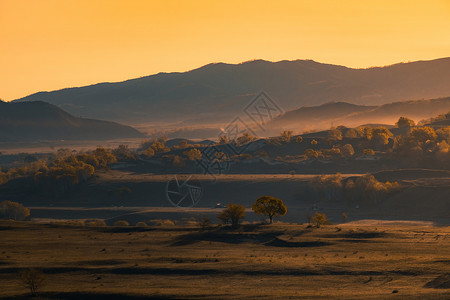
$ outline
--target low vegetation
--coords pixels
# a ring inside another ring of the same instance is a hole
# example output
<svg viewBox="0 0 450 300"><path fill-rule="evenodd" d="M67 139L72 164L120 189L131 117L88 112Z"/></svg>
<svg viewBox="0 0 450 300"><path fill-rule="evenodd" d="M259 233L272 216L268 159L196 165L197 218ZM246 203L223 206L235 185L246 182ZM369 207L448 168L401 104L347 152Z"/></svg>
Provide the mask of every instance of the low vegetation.
<svg viewBox="0 0 450 300"><path fill-rule="evenodd" d="M353 224L321 226L320 230L312 229L308 225L278 224L263 226L253 224L240 226L238 231L221 228L199 232L183 226L148 228L129 228L125 231L95 227L75 228L68 226L51 226L47 224L0 221L1 234L0 299L28 299L31 292L35 299L275 299L349 298L368 299L400 298L409 299L448 299L448 288L450 228L421 225L407 226L400 222L390 225L368 224Z"/></svg>
<svg viewBox="0 0 450 300"><path fill-rule="evenodd" d="M24 220L30 216L30 210L19 203L11 201L3 201L1 202L0 203L0 219L9 219L17 221L22 220Z"/></svg>
<svg viewBox="0 0 450 300"><path fill-rule="evenodd" d="M233 228L234 227L237 227L240 223L245 217L245 206L237 204L230 203L227 208L218 214L217 218L224 224L231 224Z"/></svg>

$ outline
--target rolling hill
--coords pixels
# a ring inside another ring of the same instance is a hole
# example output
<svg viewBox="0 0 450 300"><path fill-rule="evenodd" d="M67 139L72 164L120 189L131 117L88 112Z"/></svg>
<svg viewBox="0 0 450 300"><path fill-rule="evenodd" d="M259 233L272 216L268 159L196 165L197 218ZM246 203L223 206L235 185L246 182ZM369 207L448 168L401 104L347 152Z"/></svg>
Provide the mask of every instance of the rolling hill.
<svg viewBox="0 0 450 300"><path fill-rule="evenodd" d="M288 129L327 129L333 126L343 125L353 127L370 123L394 124L401 115L412 119L417 122L423 119L432 117L450 111L450 97L442 98L425 100L405 101L395 102L376 106L356 105L343 102L333 102L311 107L303 107L287 112L271 121L267 127L273 130Z"/></svg>
<svg viewBox="0 0 450 300"><path fill-rule="evenodd" d="M60 140L105 140L121 138L135 138L144 137L144 134L131 127L112 122L80 118L72 116L54 105L39 101L20 103L8 103L0 101L0 142L21 141Z"/></svg>
<svg viewBox="0 0 450 300"><path fill-rule="evenodd" d="M202 124L226 121L242 113L243 108L252 100L259 91L264 90L286 111L305 106L315 106L330 102L346 102L366 106L383 104L410 99L426 99L450 96L450 57L429 61L421 61L364 69L353 69L342 66L319 63L311 60L302 60L273 62L258 60L237 64L214 63L183 73L163 73L115 83L103 83L87 86L33 94L15 101L43 101L51 103L77 116L122 122L128 124L136 124L150 122L184 122L184 124Z"/></svg>

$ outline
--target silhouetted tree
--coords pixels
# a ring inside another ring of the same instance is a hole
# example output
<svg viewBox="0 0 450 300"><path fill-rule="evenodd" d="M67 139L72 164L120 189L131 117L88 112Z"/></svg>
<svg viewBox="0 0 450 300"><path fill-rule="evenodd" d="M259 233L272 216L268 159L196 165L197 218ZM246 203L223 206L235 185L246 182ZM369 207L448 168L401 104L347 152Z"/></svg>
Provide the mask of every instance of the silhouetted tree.
<svg viewBox="0 0 450 300"><path fill-rule="evenodd" d="M400 117L396 123L396 127L401 128L406 128L415 126L415 122L413 120L406 117Z"/></svg>
<svg viewBox="0 0 450 300"><path fill-rule="evenodd" d="M19 276L25 286L30 289L31 296L35 296L39 293L38 292L46 282L46 278L44 274L40 271L36 269L31 268L27 269L26 269L19 272Z"/></svg>
<svg viewBox="0 0 450 300"><path fill-rule="evenodd" d="M246 131L240 136L236 139L236 141L237 145L241 146L249 143L254 141L256 138L250 134L250 133Z"/></svg>
<svg viewBox="0 0 450 300"><path fill-rule="evenodd" d="M280 136L280 140L286 143L289 143L292 137L293 131L291 130L284 130L286 131L281 132Z"/></svg>

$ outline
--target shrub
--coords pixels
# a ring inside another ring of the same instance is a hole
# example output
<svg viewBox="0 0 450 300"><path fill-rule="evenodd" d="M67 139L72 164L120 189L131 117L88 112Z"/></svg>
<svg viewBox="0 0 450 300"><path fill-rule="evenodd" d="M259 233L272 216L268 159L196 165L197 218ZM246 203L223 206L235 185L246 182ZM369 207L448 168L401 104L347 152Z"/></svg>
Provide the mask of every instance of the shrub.
<svg viewBox="0 0 450 300"><path fill-rule="evenodd" d="M226 135L220 135L219 138L218 144L220 145L224 145L229 143L230 142L228 136Z"/></svg>
<svg viewBox="0 0 450 300"><path fill-rule="evenodd" d="M50 223L59 226L67 226L76 227L80 227L84 226L84 222L83 221L73 220L58 220L60 221L55 221Z"/></svg>
<svg viewBox="0 0 450 300"><path fill-rule="evenodd" d="M446 126L448 127L441 128L437 130L436 131L437 137L439 141L449 141L450 143L450 126Z"/></svg>
<svg viewBox="0 0 450 300"><path fill-rule="evenodd" d="M243 218L245 218L245 208L243 205L235 204L231 204L233 203L229 204L227 208L218 214L217 218L222 221L222 223L226 224L231 223L232 227L237 227Z"/></svg>
<svg viewBox="0 0 450 300"><path fill-rule="evenodd" d="M144 222L140 221L141 222L137 222L135 226L140 227L148 227L148 224Z"/></svg>
<svg viewBox="0 0 450 300"><path fill-rule="evenodd" d="M290 142L292 137L293 131L289 130L284 130L286 131L281 132L280 136L280 140L286 143L289 143Z"/></svg>
<svg viewBox="0 0 450 300"><path fill-rule="evenodd" d="M343 223L346 223L348 219L348 216L344 211L341 215L341 216Z"/></svg>
<svg viewBox="0 0 450 300"><path fill-rule="evenodd" d="M316 151L312 149L306 149L304 153L305 156L310 159L311 158L317 159L319 157L319 153Z"/></svg>
<svg viewBox="0 0 450 300"><path fill-rule="evenodd" d="M149 223L155 226L164 226L162 227L169 226L174 226L175 224L175 222L169 219L156 219L154 220L149 220Z"/></svg>
<svg viewBox="0 0 450 300"><path fill-rule="evenodd" d="M24 207L24 206L19 203L7 200L5 201L0 202L0 218L10 219L15 220L23 220L27 218L30 214L30 213L29 209Z"/></svg>
<svg viewBox="0 0 450 300"><path fill-rule="evenodd" d="M171 149L167 147L164 142L160 141L155 141L151 146L151 147L154 151L156 154L169 152L170 150Z"/></svg>
<svg viewBox="0 0 450 300"><path fill-rule="evenodd" d="M364 155L371 156L375 155L375 153L373 149L363 149L363 151L362 151Z"/></svg>
<svg viewBox="0 0 450 300"><path fill-rule="evenodd" d="M406 128L415 126L415 122L413 120L406 117L400 117L398 121L395 123L396 127L401 128Z"/></svg>
<svg viewBox="0 0 450 300"><path fill-rule="evenodd" d="M128 222L124 220L117 220L119 221L114 222L114 226L130 226L129 222Z"/></svg>
<svg viewBox="0 0 450 300"><path fill-rule="evenodd" d="M117 161L116 157L107 149L102 147L99 147L93 151L93 154L98 162L98 166L93 166L97 169L108 169L110 164L111 164Z"/></svg>
<svg viewBox="0 0 450 300"><path fill-rule="evenodd" d="M379 181L371 174L367 174L359 177L355 180L354 184L347 184L345 188L345 195L351 195L352 200L370 200L374 202L377 202L385 195L401 188L400 184L397 182L390 182L388 181L384 183Z"/></svg>
<svg viewBox="0 0 450 300"><path fill-rule="evenodd" d="M259 150L257 151L253 154L257 157L269 158L269 154L264 150Z"/></svg>
<svg viewBox="0 0 450 300"><path fill-rule="evenodd" d="M252 206L252 210L257 214L262 215L269 217L270 223L271 225L273 221L273 218L279 215L281 216L285 215L287 211L287 207L284 205L283 201L274 197L270 196L262 196L261 198L260 196Z"/></svg>
<svg viewBox="0 0 450 300"><path fill-rule="evenodd" d="M183 152L183 155L187 157L187 159L191 161L195 161L201 159L202 157L202 153L197 149L194 148Z"/></svg>
<svg viewBox="0 0 450 300"><path fill-rule="evenodd" d="M185 161L181 156L175 155L172 158L172 163L173 167L179 168L180 167L184 167L185 165Z"/></svg>
<svg viewBox="0 0 450 300"><path fill-rule="evenodd" d="M342 132L338 129L332 129L328 131L328 140L332 141L341 140L342 140Z"/></svg>
<svg viewBox="0 0 450 300"><path fill-rule="evenodd" d="M199 227L200 225L201 230L206 230L210 228L212 224L212 222L210 218L206 217L202 217L198 222Z"/></svg>
<svg viewBox="0 0 450 300"><path fill-rule="evenodd" d="M150 147L148 148L142 152L142 154L145 159L149 159L153 157L155 155L155 151Z"/></svg>
<svg viewBox="0 0 450 300"><path fill-rule="evenodd" d="M316 193L319 198L324 199L330 201L334 199L335 200L339 199L342 191L342 175L339 173L332 175L322 175L314 177L309 183L309 185Z"/></svg>
<svg viewBox="0 0 450 300"><path fill-rule="evenodd" d="M358 136L358 134L356 130L351 128L350 128L346 130L344 136L347 138L357 138Z"/></svg>
<svg viewBox="0 0 450 300"><path fill-rule="evenodd" d="M93 219L89 220L85 220L84 225L90 227L105 227L106 225L105 221L100 219Z"/></svg>
<svg viewBox="0 0 450 300"><path fill-rule="evenodd" d="M8 179L7 175L1 171L1 168L0 171L0 185L7 183Z"/></svg>
<svg viewBox="0 0 450 300"><path fill-rule="evenodd" d="M355 152L353 146L350 144L345 144L342 148L342 152L345 157L349 157L353 156Z"/></svg>
<svg viewBox="0 0 450 300"><path fill-rule="evenodd" d="M241 146L249 143L254 141L256 138L250 134L250 133L246 131L240 136L236 139L236 144L239 146Z"/></svg>
<svg viewBox="0 0 450 300"><path fill-rule="evenodd" d="M128 145L125 145L121 144L116 148L112 150L112 154L120 161L132 161L136 160L136 158L134 154L130 150Z"/></svg>
<svg viewBox="0 0 450 300"><path fill-rule="evenodd" d="M437 137L437 135L434 129L430 127L422 127L418 128L413 128L410 132L408 136L408 138L409 142L413 145L419 146L419 147L423 148L427 141L434 141Z"/></svg>
<svg viewBox="0 0 450 300"><path fill-rule="evenodd" d="M393 134L385 127L375 127L377 128L373 128L371 133L372 135L370 140L374 146L380 146L388 144L388 141L391 136L393 136Z"/></svg>
<svg viewBox="0 0 450 300"><path fill-rule="evenodd" d="M233 159L235 162L239 162L241 160L249 160L253 158L254 157L250 154L246 153L244 153L240 154L234 155L229 158Z"/></svg>

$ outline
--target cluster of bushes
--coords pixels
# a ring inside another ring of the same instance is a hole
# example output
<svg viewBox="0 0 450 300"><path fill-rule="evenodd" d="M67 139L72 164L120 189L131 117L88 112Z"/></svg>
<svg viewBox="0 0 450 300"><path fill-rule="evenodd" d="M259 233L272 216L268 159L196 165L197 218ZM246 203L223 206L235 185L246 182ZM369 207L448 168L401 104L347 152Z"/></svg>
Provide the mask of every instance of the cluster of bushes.
<svg viewBox="0 0 450 300"><path fill-rule="evenodd" d="M411 128L406 138L402 135L396 137L393 149L393 153L396 157L403 158L412 158L416 159L431 158L446 162L450 162L450 145L449 147L450 139L450 126L441 128L436 131L434 128L425 126L426 127L419 127Z"/></svg>
<svg viewBox="0 0 450 300"><path fill-rule="evenodd" d="M0 202L0 219L8 219L17 221L19 220L23 220L27 219L30 215L30 210L19 203L6 200L8 201L4 201Z"/></svg>
<svg viewBox="0 0 450 300"><path fill-rule="evenodd" d="M108 169L110 164L116 162L116 158L108 149L102 148L98 148L93 151L88 153L61 155L52 161L48 167L40 170L34 174L35 183L37 188L41 190L45 195L56 197L70 190L78 184L85 181L94 175L95 171L101 169Z"/></svg>
<svg viewBox="0 0 450 300"><path fill-rule="evenodd" d="M0 172L0 184L4 184L10 180L23 177L33 178L34 188L48 196L52 196L57 197L71 189L78 184L85 181L94 175L95 171L101 169L108 169L110 164L116 162L116 157L107 149L99 147L93 151L85 153L76 153L67 149L60 149L54 156L50 158L48 162L40 160L34 162L28 163L22 167L16 168L10 168L6 173Z"/></svg>
<svg viewBox="0 0 450 300"><path fill-rule="evenodd" d="M316 198L329 201L334 200L338 201L344 199L352 203L357 203L363 200L368 200L373 202L377 202L384 198L387 195L400 189L401 187L398 182L391 182L387 181L383 183L377 180L374 176L369 174L361 176L355 179L349 179L344 181L340 173L332 175L323 175L317 176L308 183L315 193Z"/></svg>
<svg viewBox="0 0 450 300"><path fill-rule="evenodd" d="M304 150L303 157L307 159L333 159L350 158L355 155L358 148L358 153L367 156L373 156L376 150L385 154L384 158L394 158L404 162L414 162L415 165L426 162L429 163L444 163L447 168L450 161L450 126L442 127L435 129L430 126L424 126L416 127L414 121L405 117L400 117L396 125L399 129L395 137L391 131L385 127L374 127L365 126L354 129L339 126L328 131L328 137L326 140L331 148L325 148L317 149L318 142L314 140L311 141L311 148ZM431 123L444 120L449 120L450 114L446 114L426 121ZM351 143L343 144L341 141L345 138L351 138ZM288 156L280 160L290 161Z"/></svg>

